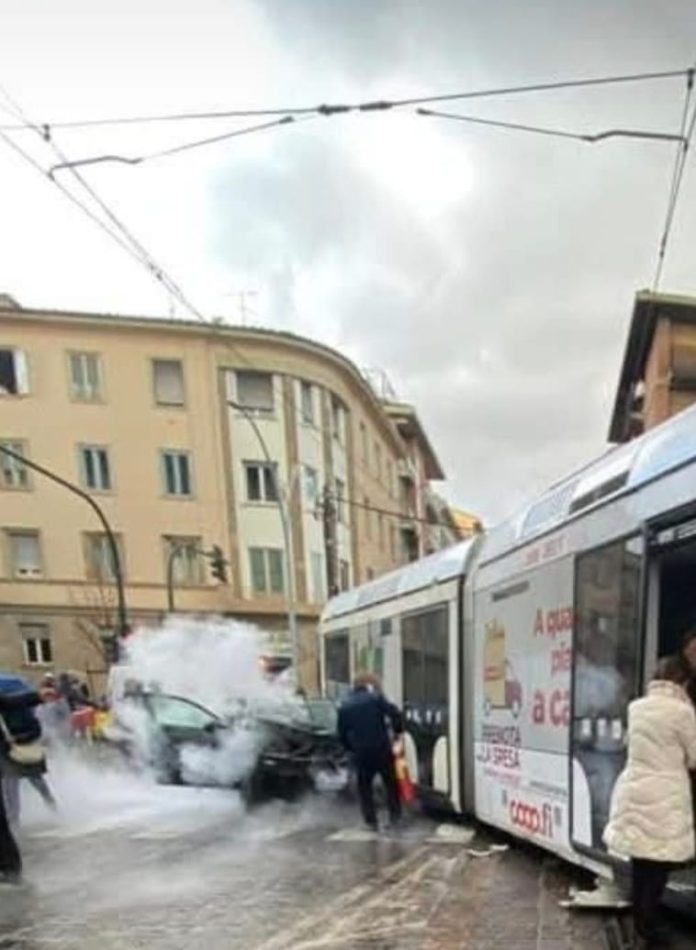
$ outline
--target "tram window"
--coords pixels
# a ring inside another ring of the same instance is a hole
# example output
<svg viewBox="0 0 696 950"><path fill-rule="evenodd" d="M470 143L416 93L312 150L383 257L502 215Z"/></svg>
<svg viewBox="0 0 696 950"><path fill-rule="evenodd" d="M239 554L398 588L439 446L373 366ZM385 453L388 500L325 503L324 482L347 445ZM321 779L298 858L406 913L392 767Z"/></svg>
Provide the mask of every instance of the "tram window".
<svg viewBox="0 0 696 950"><path fill-rule="evenodd" d="M448 698L448 612L446 607L441 606L434 609L404 617L402 621L403 685L405 702L446 705Z"/></svg>
<svg viewBox="0 0 696 950"><path fill-rule="evenodd" d="M326 636L324 641L325 675L327 694L333 697L337 696L350 685L350 667L349 638L347 633L339 633Z"/></svg>
<svg viewBox="0 0 696 950"><path fill-rule="evenodd" d="M581 842L595 849L602 848L602 833L607 820L612 789L625 761L625 729L628 702L639 692L640 649L639 596L642 558L635 541L621 541L582 555L576 561L575 661L573 668L573 756L583 773L589 793L589 801L581 805L578 797L574 805L574 827L591 828L591 839ZM583 822L579 809L589 807L589 813Z"/></svg>

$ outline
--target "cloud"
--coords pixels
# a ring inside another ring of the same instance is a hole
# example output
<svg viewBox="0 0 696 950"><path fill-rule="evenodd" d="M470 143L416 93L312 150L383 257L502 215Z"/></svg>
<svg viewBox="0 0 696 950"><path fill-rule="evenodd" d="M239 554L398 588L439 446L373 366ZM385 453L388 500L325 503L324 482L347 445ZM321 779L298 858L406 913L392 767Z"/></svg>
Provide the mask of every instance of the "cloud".
<svg viewBox="0 0 696 950"><path fill-rule="evenodd" d="M366 365L385 369L402 397L415 402L448 473L451 498L493 520L603 447L634 292L651 281L674 152L670 144L615 140L596 146L449 123L404 112L320 118L135 171L107 168L92 177L195 299L209 311L232 310L231 291L257 290L258 321L316 336ZM82 3L55 0L61 13L37 40L43 70L9 49L8 81L42 115L361 101L564 78L683 67L692 62L696 9L690 0L618 0L611 4L505 0L486 6L472 0L390 0L380 5L365 1L263 0L112 4L108 31ZM7 288L30 303L161 312L162 298L130 264L118 262L88 231L42 204L39 232L25 211L38 186L16 187L18 165L3 185L16 231L3 243ZM669 81L447 104L451 111L573 130L677 128L685 83ZM693 183L687 174L663 286L678 293L693 291ZM69 150L171 144L184 130L177 128L67 138ZM36 2L14 5L14 50L24 50L34 34ZM121 47L114 35L130 46L128 69L124 71ZM71 27L85 10L79 43Z"/></svg>

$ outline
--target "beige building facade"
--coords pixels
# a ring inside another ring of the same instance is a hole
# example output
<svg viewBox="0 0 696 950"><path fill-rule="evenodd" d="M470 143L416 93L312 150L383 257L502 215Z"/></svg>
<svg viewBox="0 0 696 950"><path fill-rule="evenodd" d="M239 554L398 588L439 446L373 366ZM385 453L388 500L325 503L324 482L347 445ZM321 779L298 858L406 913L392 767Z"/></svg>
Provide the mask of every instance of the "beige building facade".
<svg viewBox="0 0 696 950"><path fill-rule="evenodd" d="M167 611L167 562L172 551L176 611L194 615L225 615L259 624L269 634L269 651L289 655L285 545L277 494L285 498L291 530L303 681L312 687L316 674L315 627L327 595L378 575L425 551L425 494L431 479L444 476L412 407L385 407L351 362L329 348L291 334L218 325L24 309L7 296L0 296L0 443L80 487L101 506L117 537L131 626L160 624ZM105 535L88 503L0 452L0 668L19 670L37 678L46 669L80 671L97 684L105 668L103 637L116 627L113 567ZM216 544L228 563L227 583L214 580L205 555Z"/></svg>

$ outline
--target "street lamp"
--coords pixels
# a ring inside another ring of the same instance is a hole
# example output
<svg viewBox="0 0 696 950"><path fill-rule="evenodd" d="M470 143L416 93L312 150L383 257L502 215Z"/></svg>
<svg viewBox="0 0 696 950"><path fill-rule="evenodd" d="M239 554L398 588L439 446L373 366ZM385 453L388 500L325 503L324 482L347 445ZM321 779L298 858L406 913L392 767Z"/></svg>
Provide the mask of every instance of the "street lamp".
<svg viewBox="0 0 696 950"><path fill-rule="evenodd" d="M241 412L252 428L259 443L265 460L269 467L273 481L275 498L280 516L284 540L284 549L285 571L287 577L286 592L286 605L292 649L293 661L296 677L300 675L299 656L299 643L295 602L294 550L288 505L288 499L285 488L279 485L274 461L271 456L266 442L255 418L253 412L253 408L232 400L228 397L227 401L230 406Z"/></svg>
<svg viewBox="0 0 696 950"><path fill-rule="evenodd" d="M127 612L123 577L120 558L114 534L104 512L95 499L77 486L41 465L10 449L0 442L0 452L24 465L28 468L39 473L79 497L91 507L99 519L106 535L110 550L112 562L112 566L117 595L118 633L119 637L123 638L129 633L130 629L127 618Z"/></svg>

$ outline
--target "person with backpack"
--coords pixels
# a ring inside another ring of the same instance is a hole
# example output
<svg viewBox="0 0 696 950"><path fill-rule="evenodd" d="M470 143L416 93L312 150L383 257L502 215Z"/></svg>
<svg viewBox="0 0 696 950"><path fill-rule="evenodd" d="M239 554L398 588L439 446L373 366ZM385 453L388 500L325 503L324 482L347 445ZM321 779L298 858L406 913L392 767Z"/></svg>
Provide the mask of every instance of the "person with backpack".
<svg viewBox="0 0 696 950"><path fill-rule="evenodd" d="M6 817L12 826L18 824L20 807L19 780L25 777L38 792L49 807L55 809L56 803L45 777L47 766L45 750L41 742L41 725L34 711L41 701L35 689L21 677L0 673L0 772Z"/></svg>
<svg viewBox="0 0 696 950"><path fill-rule="evenodd" d="M5 797L3 793L2 785L0 785L0 885L11 885L15 886L21 883L22 877L22 860L20 851L13 834L5 804ZM26 701L26 690L18 692L0 693L0 715L5 719L12 721ZM9 746L4 736L0 736L0 749L4 757L9 753Z"/></svg>

